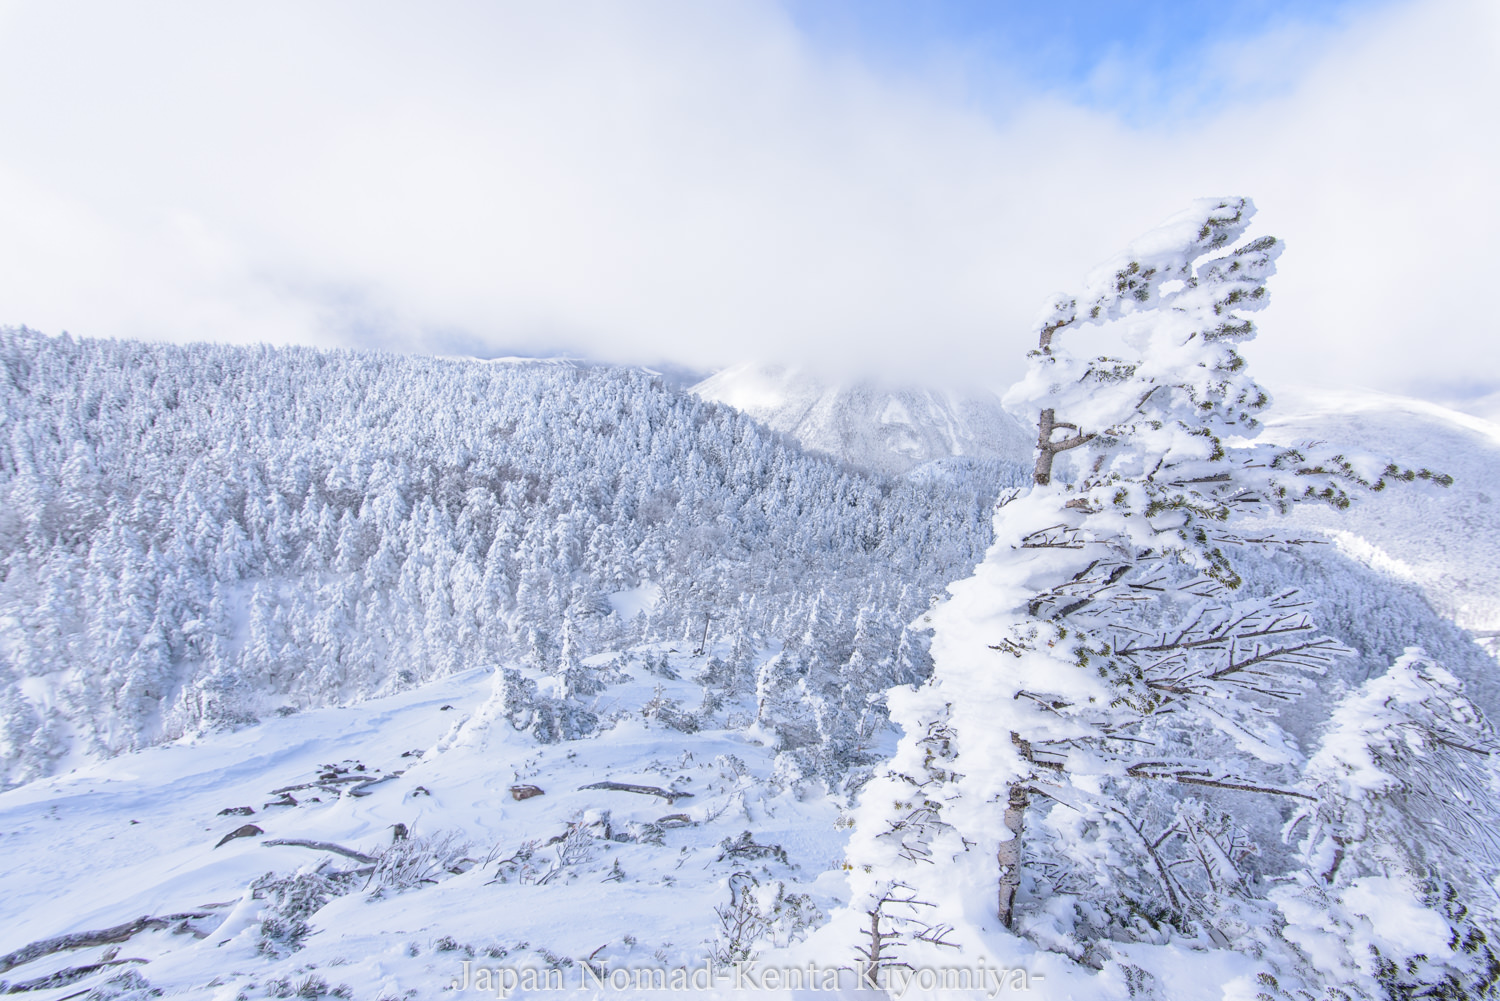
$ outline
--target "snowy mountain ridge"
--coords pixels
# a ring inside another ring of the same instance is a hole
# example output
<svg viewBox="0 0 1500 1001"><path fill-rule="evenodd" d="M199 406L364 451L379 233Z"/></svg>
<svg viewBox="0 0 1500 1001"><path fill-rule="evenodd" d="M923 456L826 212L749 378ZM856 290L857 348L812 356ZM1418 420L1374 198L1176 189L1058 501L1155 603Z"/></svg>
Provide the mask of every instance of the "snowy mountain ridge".
<svg viewBox="0 0 1500 1001"><path fill-rule="evenodd" d="M692 387L691 391L705 399L731 406L794 438L806 448L832 455L856 466L899 475L925 463L951 457L1025 463L1033 444L1030 433L1003 409L997 396L984 390L959 391L887 385L871 380L833 383L798 368L747 363L725 369Z"/></svg>
<svg viewBox="0 0 1500 1001"><path fill-rule="evenodd" d="M1454 477L1446 489L1392 490L1364 499L1348 512L1302 511L1298 523L1327 531L1352 558L1418 585L1438 609L1461 627L1488 634L1500 629L1500 425L1423 400L1372 392L1295 390L1284 393L1285 405L1268 422L1263 436L1284 445L1300 440L1328 440L1357 452L1382 456L1411 468L1429 468Z"/></svg>

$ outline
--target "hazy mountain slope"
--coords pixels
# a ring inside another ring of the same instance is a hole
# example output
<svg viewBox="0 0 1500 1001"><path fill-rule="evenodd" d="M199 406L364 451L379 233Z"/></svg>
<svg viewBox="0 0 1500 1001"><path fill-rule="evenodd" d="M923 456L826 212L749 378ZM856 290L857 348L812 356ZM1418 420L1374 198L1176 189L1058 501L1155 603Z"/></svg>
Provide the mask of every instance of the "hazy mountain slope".
<svg viewBox="0 0 1500 1001"><path fill-rule="evenodd" d="M900 474L924 463L953 456L1026 462L1033 444L1031 433L1003 410L996 395L984 391L958 392L912 387L885 386L871 381L831 383L798 369L745 364L720 371L691 389L702 398L727 404L792 437L808 448L830 454L857 466Z"/></svg>
<svg viewBox="0 0 1500 1001"><path fill-rule="evenodd" d="M1420 400L1373 393L1288 393L1278 402L1280 414L1269 421L1265 435L1281 444L1309 438L1347 444L1350 451L1386 457L1405 466L1445 472L1454 478L1447 489L1415 484L1362 499L1350 512L1338 513L1314 509L1298 514L1303 523L1332 531L1339 547L1355 559L1420 587L1437 608L1462 627L1480 632L1500 631L1500 426Z"/></svg>

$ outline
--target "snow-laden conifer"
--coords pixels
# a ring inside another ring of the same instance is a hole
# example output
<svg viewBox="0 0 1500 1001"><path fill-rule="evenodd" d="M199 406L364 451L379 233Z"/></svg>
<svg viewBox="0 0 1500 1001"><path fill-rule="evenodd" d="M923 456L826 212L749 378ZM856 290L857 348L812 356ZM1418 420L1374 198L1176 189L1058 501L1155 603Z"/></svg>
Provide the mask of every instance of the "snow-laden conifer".
<svg viewBox="0 0 1500 1001"><path fill-rule="evenodd" d="M1273 238L1245 239L1254 206L1237 198L1201 200L1096 271L1081 294L1054 296L1037 322L1029 372L1006 399L1039 428L1033 487L1004 498L995 513L996 539L985 560L931 614L935 674L925 685L892 692L889 709L906 733L887 771L865 788L851 851L857 894L853 907L902 935L880 949L920 952L936 940L1009 928L1093 963L1102 955L1091 942L1189 937L1221 947L1260 922L1250 898L1257 848L1242 817L1248 797L1306 800L1295 786L1300 755L1275 718L1343 649L1316 630L1307 600L1291 590L1245 596L1231 555L1245 547L1292 544L1257 521L1305 500L1347 507L1353 488L1382 489L1391 479L1442 478L1319 446L1274 449L1254 440L1270 396L1248 373L1238 346L1255 335L1250 313L1263 307L1281 243Z"/></svg>
<svg viewBox="0 0 1500 1001"><path fill-rule="evenodd" d="M1300 836L1304 867L1293 884L1274 893L1287 922L1285 936L1300 948L1321 979L1361 996L1473 998L1493 996L1500 981L1500 944L1495 941L1500 902L1500 742L1484 714L1464 695L1462 683L1418 648L1410 648L1385 674L1371 679L1340 701L1306 770L1307 786L1318 798L1288 826Z"/></svg>

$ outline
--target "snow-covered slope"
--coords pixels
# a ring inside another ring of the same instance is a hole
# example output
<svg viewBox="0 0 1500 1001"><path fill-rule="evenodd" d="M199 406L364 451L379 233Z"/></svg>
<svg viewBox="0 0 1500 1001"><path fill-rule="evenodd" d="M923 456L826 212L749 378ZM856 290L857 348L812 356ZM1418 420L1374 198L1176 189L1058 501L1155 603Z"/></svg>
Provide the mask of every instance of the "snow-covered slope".
<svg viewBox="0 0 1500 1001"><path fill-rule="evenodd" d="M953 456L1027 462L1033 445L1032 435L1002 408L996 395L981 390L958 392L916 387L885 386L869 380L833 384L803 370L774 366L744 364L720 371L692 388L700 397L729 405L792 437L805 447L833 455L856 466L900 474L924 463Z"/></svg>
<svg viewBox="0 0 1500 1001"><path fill-rule="evenodd" d="M1279 415L1269 420L1266 435L1281 444L1310 439L1333 441L1353 451L1382 456L1413 469L1426 468L1453 476L1452 486L1402 485L1360 500L1351 511L1340 513L1315 509L1298 514L1305 523L1331 531L1340 549L1361 562L1419 586L1438 610L1477 634L1493 634L1500 629L1500 426L1423 401L1375 393L1287 392L1278 402Z"/></svg>
<svg viewBox="0 0 1500 1001"><path fill-rule="evenodd" d="M737 920L748 928L751 982L764 988L761 972L795 968L826 997L865 998L855 967L863 931L846 908L851 799L800 770L769 729L753 723L762 694L752 687L700 704L730 643L696 654L685 644L649 643L595 655L581 665L603 684L587 705L613 725L582 739L539 745L498 673L476 669L354 706L310 710L93 763L0 794L0 987L24 987L40 1001L86 996L112 1001L181 996L218 1001L270 998L610 997L805 998L807 993L745 987L730 962ZM958 955L953 966L1027 969L1033 996L1119 999L1137 996L1117 970L1102 976L1017 938L1003 955ZM1173 999L1221 1001L1221 983L1255 972L1254 962L1233 953L1136 945L1131 960L1153 968ZM698 978L676 993L637 988L679 975ZM557 676L522 668L522 676L555 696ZM873 755L889 755L896 735L886 731L869 744ZM77 935L112 929L116 933L92 944ZM717 963L706 990L701 972L708 961ZM752 667L756 673L777 657L766 653ZM912 989L909 998L954 996Z"/></svg>
<svg viewBox="0 0 1500 1001"><path fill-rule="evenodd" d="M25 988L31 997L147 998L150 991L222 1001L269 997L438 998L469 970L510 970L553 971L571 996L587 983L586 959L601 978L629 968L702 968L706 957L731 945L714 908L731 905L731 880L770 915L769 935L787 942L836 905L843 884L838 804L782 768L763 735L728 727L728 719L754 712L753 692L727 702L690 734L649 708L665 699L696 696L707 657L673 653L663 646L629 650L616 664L595 706L620 718L601 738L543 746L510 724L493 676L481 668L363 705L298 713L238 731L128 754L0 795L0 990ZM141 917L170 917L91 945L47 951L48 939L127 925Z"/></svg>

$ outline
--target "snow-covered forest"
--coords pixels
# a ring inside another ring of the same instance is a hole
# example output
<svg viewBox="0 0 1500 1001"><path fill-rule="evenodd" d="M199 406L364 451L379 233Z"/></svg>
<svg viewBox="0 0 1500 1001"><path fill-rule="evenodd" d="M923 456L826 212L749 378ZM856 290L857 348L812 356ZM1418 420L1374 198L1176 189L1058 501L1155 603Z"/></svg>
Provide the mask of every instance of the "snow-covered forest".
<svg viewBox="0 0 1500 1001"><path fill-rule="evenodd" d="M699 391L755 396L786 433L647 370L594 364L93 340L0 330L0 779L3 988L41 998L320 997L550 996L549 978L605 997L708 964L710 982L677 985L690 994L837 987L852 996L949 997L975 986L1075 998L1321 999L1495 996L1500 982L1500 689L1491 638L1489 464L1500 433L1416 408L1363 441L1353 406L1280 414L1243 357L1282 247L1252 230L1248 199L1207 199L1146 236L1041 312L1027 374L999 405L907 390L828 390L803 378L770 404L764 371L710 380ZM1450 496L1468 544L1443 525Z"/></svg>
<svg viewBox="0 0 1500 1001"><path fill-rule="evenodd" d="M0 997L37 1001L636 1001L1002 1001L1500 1001L1500 339L1491 298L1500 215L1500 3L1495 0L1260 0L1250 3L815 0L233 3L0 0L0 952Z"/></svg>
<svg viewBox="0 0 1500 1001"><path fill-rule="evenodd" d="M563 726L591 733L599 724L578 701L593 690L570 674L587 655L644 640L731 641L723 683L766 687L798 706L775 723L804 728L789 742L841 754L882 725L878 696L891 685L925 676L925 640L905 626L989 544L988 506L1018 474L995 462L962 479L887 480L808 455L734 411L673 391L648 372L553 363L494 363L319 351L79 341L11 329L0 334L6 405L0 469L0 651L4 652L0 755L11 783L43 775L69 753L108 754L283 712L386 694L467 668L520 663L562 678ZM757 680L757 663L768 649L780 653L776 668Z"/></svg>

